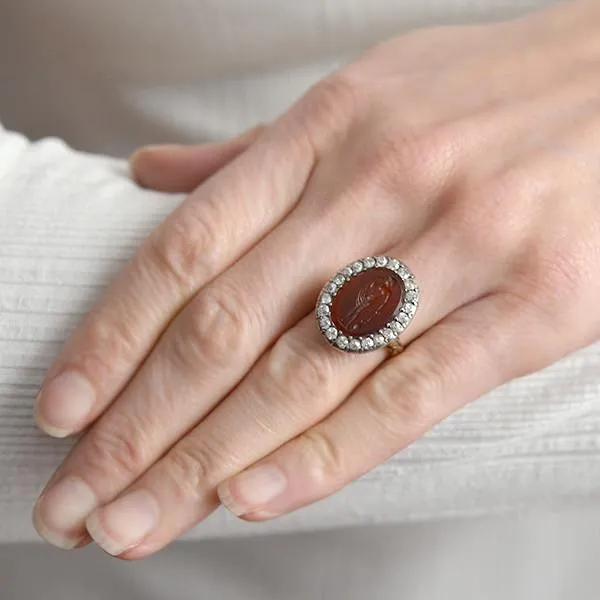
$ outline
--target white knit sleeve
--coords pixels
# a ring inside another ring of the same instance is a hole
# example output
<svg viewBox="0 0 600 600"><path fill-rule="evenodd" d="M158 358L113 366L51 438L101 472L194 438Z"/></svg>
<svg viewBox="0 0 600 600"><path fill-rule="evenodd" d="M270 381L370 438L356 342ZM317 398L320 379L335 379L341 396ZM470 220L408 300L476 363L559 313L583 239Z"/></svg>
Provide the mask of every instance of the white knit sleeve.
<svg viewBox="0 0 600 600"><path fill-rule="evenodd" d="M147 234L181 201L180 197L141 190L131 182L125 161L75 152L58 139L46 139L32 143L20 135L5 131L0 125L0 540L33 538L28 516L36 493L67 450L70 443L53 440L36 431L32 418L32 404L45 371L70 331Z"/></svg>
<svg viewBox="0 0 600 600"><path fill-rule="evenodd" d="M69 448L69 443L48 438L34 428L31 406L45 371L68 334L149 231L179 203L182 198L140 190L129 180L125 162L75 152L58 140L48 139L34 143L0 128L0 541L36 539L28 518L38 491ZM593 502L600 496L600 344L575 354L542 372L503 387L449 418L422 440L332 498L267 524L246 524L220 511L189 535L193 536L219 536L283 530L313 529L345 525L473 515L566 502Z"/></svg>

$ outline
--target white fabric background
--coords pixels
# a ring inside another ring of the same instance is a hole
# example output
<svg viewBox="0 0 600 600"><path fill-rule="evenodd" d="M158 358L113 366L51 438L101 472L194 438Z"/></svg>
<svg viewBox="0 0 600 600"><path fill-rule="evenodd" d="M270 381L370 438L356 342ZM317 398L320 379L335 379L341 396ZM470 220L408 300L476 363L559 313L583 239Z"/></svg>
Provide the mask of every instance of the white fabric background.
<svg viewBox="0 0 600 600"><path fill-rule="evenodd" d="M79 149L123 155L142 143L164 140L203 140L231 135L259 121L268 121L294 101L314 81L373 44L403 32L426 25L480 21L510 17L549 4L552 0L31 0L0 0L0 118L7 127L35 138L55 134Z"/></svg>
<svg viewBox="0 0 600 600"><path fill-rule="evenodd" d="M597 600L600 586L600 572L597 566L597 550L600 537L600 511L594 509L483 519L439 521L411 525L359 528L325 532L181 543L146 561L125 563L110 559L93 547L74 553L64 553L33 545L0 547L0 574L3 600L238 600Z"/></svg>
<svg viewBox="0 0 600 600"><path fill-rule="evenodd" d="M278 0L103 0L21 0L17 3L0 2L0 116L9 129L23 131L33 139L57 135L81 150L122 156L142 142L209 139L232 134L255 122L272 118L320 76L369 45L396 32L427 24L503 17L521 12L544 2L476 0L469 1L309 0L300 3ZM484 580L486 555L469 551L468 539L493 538L507 560L519 540L531 545L530 577L539 576L549 556L521 521L511 521L516 536L501 536L509 521L494 520L491 515L519 509L553 508L559 512L539 522L581 538L579 557L584 563L597 529L584 527L598 518L595 512L569 512L596 504L600 491L599 432L600 344L569 357L541 373L503 387L450 418L414 446L333 498L273 523L250 526L218 513L189 537L216 537L361 525L431 521L430 525L363 530L364 539L389 531L389 552L403 552L443 516L452 525L436 530L448 539L467 537L437 563L440 578L461 557L472 566L480 556ZM68 332L143 238L181 199L137 190L128 180L123 162L75 152L57 140L45 139L32 145L18 135L0 130L0 542L34 540L28 516L37 491L69 446L36 433L31 420L31 405L44 371ZM344 548L344 536L314 540L337 540L339 553L322 554L323 565L347 567L346 597L352 597L357 560ZM370 585L388 577L364 556L364 583L375 598L395 598L389 587ZM173 587L177 571L167 559L155 563ZM0 554L0 575L16 574L9 566L17 553ZM21 576L14 599L36 598L25 586L31 583ZM416 591L427 573L426 562L407 598L419 598ZM263 577L276 576L277 561L265 561ZM49 597L57 588L39 583L37 594ZM512 583L524 594L531 584L518 578ZM29 568L45 562L44 553L33 555ZM102 572L106 563L92 559L88 568ZM265 554L276 551L279 541L265 542ZM570 573L564 564L563 583L572 591ZM295 537L287 537L282 550L295 547ZM215 546L197 545L200 556ZM327 587L313 588L327 598ZM455 520L480 515L484 520ZM539 598L515 593L510 598ZM589 575L580 586L592 585ZM435 548L435 533L428 547ZM68 600L79 596L70 590Z"/></svg>

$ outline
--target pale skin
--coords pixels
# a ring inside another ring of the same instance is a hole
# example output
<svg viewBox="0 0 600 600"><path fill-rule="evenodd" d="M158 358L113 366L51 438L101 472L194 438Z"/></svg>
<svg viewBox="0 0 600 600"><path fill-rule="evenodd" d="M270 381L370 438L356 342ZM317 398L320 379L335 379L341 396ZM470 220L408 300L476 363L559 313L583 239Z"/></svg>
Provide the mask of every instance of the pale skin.
<svg viewBox="0 0 600 600"><path fill-rule="evenodd" d="M315 86L279 119L224 144L193 148L153 148L138 153L131 162L138 180L149 187L193 193L150 237L76 331L49 372L36 405L36 421L46 432L60 437L86 431L44 490L33 514L38 531L52 543L71 549L93 539L109 553L131 560L154 554L222 505L252 522L274 518L330 495L413 442L454 411L505 382L540 369L600 338L600 99L600 1L576 1L506 23L422 30L385 42ZM418 313L404 335L405 352L387 360L385 351L353 356L335 350L323 341L311 311L320 288L333 272L354 259L381 253L398 257L413 270L423 293Z"/></svg>

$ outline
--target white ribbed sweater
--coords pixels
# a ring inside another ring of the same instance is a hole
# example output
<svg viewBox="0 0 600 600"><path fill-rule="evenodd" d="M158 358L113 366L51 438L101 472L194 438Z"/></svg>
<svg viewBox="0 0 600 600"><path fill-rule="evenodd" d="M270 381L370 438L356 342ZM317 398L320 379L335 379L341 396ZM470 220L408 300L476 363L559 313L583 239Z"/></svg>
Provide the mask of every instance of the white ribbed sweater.
<svg viewBox="0 0 600 600"><path fill-rule="evenodd" d="M223 137L278 113L314 80L370 43L418 25L505 16L544 3L540 1L458 0L309 0L298 3L284 0L108 0L23 0L0 4L0 117L10 129L23 131L33 138L55 135L86 151L122 155L139 143ZM22 136L0 129L0 541L34 538L28 515L37 491L68 448L68 443L48 439L34 429L30 409L44 372L70 330L142 239L181 199L139 190L129 181L123 162L74 151L58 140L47 139L31 144ZM273 523L259 526L258 530L309 528L373 521L394 521L497 512L510 508L566 502L592 502L600 493L600 344L569 357L541 373L503 387L447 420L419 443L335 497ZM191 535L221 535L258 529L219 513Z"/></svg>

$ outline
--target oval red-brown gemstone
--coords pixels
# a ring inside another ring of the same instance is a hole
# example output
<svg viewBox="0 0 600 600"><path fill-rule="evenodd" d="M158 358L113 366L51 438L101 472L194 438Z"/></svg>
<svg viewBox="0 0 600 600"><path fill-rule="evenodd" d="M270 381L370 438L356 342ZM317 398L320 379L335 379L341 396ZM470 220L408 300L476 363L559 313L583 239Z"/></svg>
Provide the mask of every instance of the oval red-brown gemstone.
<svg viewBox="0 0 600 600"><path fill-rule="evenodd" d="M387 268L372 268L364 271L353 277L343 285L334 298L331 307L331 314L333 323L344 336L361 336L373 334L388 324L398 313L402 305L404 293L404 285L400 276Z"/></svg>

